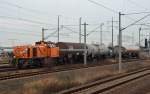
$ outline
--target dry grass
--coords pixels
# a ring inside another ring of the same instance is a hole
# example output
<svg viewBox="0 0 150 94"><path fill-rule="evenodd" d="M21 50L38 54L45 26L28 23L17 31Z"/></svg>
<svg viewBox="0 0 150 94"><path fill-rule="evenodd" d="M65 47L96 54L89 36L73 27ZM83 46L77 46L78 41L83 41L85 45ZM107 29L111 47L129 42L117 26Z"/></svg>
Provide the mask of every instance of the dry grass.
<svg viewBox="0 0 150 94"><path fill-rule="evenodd" d="M30 83L26 83L24 86L22 92L23 90L22 94L53 94L59 91L73 87L79 85L95 80L100 79L100 78L108 76L108 74L111 75L113 74L107 71L101 72L92 71L94 72L86 72L74 73L74 72L67 74L69 73L63 73L60 75L55 76L57 77L51 78L47 78L42 80L36 81Z"/></svg>
<svg viewBox="0 0 150 94"><path fill-rule="evenodd" d="M23 94L48 94L59 91L63 89L66 89L73 86L81 84L74 81L69 80L63 81L65 80L51 79L45 79L43 80L39 80L41 81L34 82L27 84L26 83L23 90Z"/></svg>
<svg viewBox="0 0 150 94"><path fill-rule="evenodd" d="M1 57L0 62L0 64L8 64L9 61L7 57Z"/></svg>
<svg viewBox="0 0 150 94"><path fill-rule="evenodd" d="M49 74L42 76L44 75L41 75L42 77L37 76L39 77L36 79L35 79L36 77L29 80L25 79L20 82L23 83L18 85L15 81L16 84L17 90L12 89L12 87L9 91L7 90L3 91L6 92L11 92L11 93L1 93L4 94L16 94L18 93L12 93L13 92L11 91L20 92L17 94L52 94L56 93L62 90L66 89L83 84L93 81L94 81L111 76L115 74L118 74L118 66L117 64L115 65L110 65L104 66L85 69L81 69L77 70L67 71ZM138 69L142 67L150 65L148 60L146 64L146 62L137 62L123 63L123 72L127 72L129 71ZM13 85L9 86L10 87Z"/></svg>
<svg viewBox="0 0 150 94"><path fill-rule="evenodd" d="M141 60L142 59L150 59L149 54L146 52L140 52L139 56Z"/></svg>

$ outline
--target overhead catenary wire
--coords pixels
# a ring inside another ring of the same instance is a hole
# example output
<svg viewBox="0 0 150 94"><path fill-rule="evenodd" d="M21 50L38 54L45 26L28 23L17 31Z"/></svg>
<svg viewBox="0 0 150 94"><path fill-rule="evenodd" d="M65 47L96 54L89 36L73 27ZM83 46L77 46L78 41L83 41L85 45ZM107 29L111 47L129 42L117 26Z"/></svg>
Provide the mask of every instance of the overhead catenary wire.
<svg viewBox="0 0 150 94"><path fill-rule="evenodd" d="M19 28L11 28L5 27L1 27L0 30L4 30L17 31L21 32L24 31L27 33L32 34L42 34L35 31L37 30L30 30Z"/></svg>
<svg viewBox="0 0 150 94"><path fill-rule="evenodd" d="M71 32L79 34L78 33L78 32L73 30L70 28L63 25L61 26L67 30L71 31Z"/></svg>
<svg viewBox="0 0 150 94"><path fill-rule="evenodd" d="M24 15L28 16L33 17L33 14L34 15L34 18L38 18L36 19L40 18L44 18L45 20L45 18L49 20L50 20L48 17L40 16L36 14L27 13L29 12L20 11L20 9L15 10L17 9L15 8L10 8L2 6L0 6L1 12L9 14L15 13L19 16L20 15Z"/></svg>
<svg viewBox="0 0 150 94"><path fill-rule="evenodd" d="M150 10L140 4L137 4L139 3L132 1L134 0L128 0L128 1L137 7L137 6L143 8L145 10Z"/></svg>
<svg viewBox="0 0 150 94"><path fill-rule="evenodd" d="M87 32L87 36L91 34L91 33L98 32L95 30L99 29L100 26L98 26L92 30L88 33ZM79 33L75 31L68 27L64 26L61 26L64 28L74 33L78 33L77 34ZM80 35L85 36L83 34Z"/></svg>
<svg viewBox="0 0 150 94"><path fill-rule="evenodd" d="M3 33L8 32L9 33L18 35L18 34L23 36L27 35L28 36L34 36L38 37L42 35L38 34L34 34L28 33L18 32L12 31L0 30L0 32L5 32Z"/></svg>
<svg viewBox="0 0 150 94"><path fill-rule="evenodd" d="M39 15L40 14L44 15L48 17L51 16L47 14L47 16L45 12L44 14L43 12L32 9L20 6L20 5L12 3L6 1L2 1L2 3L4 3L10 6L14 7L25 10L25 11L29 11L29 12L33 13L33 12ZM51 24L42 22L38 22L38 23L42 24L53 25ZM77 25L65 25L68 26L79 26ZM37 21L35 21L31 20L35 23L36 22L37 24Z"/></svg>
<svg viewBox="0 0 150 94"><path fill-rule="evenodd" d="M97 27L90 31L87 35L87 36L94 32L98 32L96 30L100 28L100 26L97 26Z"/></svg>
<svg viewBox="0 0 150 94"><path fill-rule="evenodd" d="M14 7L27 11L31 13L35 13L39 15L39 14L44 15L48 17L49 17L49 15L43 12L36 10L24 7L21 6L17 4L12 3L2 0L1 3L6 4L10 6Z"/></svg>
<svg viewBox="0 0 150 94"><path fill-rule="evenodd" d="M98 2L91 0L87 0L90 2L104 8L109 11L117 14L120 12L115 11L115 10L108 7L102 4L101 4ZM150 13L150 12L138 12L136 13L129 13L130 15L133 14L137 14ZM131 20L134 20L135 21L133 18L126 16L125 17Z"/></svg>
<svg viewBox="0 0 150 94"><path fill-rule="evenodd" d="M13 31L0 30L0 32L5 32L3 33L7 32L13 34L18 35L18 34L23 36L28 35L26 36L30 36L34 37L32 36L37 37L41 37L41 34L36 34L26 33ZM50 36L51 37L58 37L53 35L57 32L55 31L51 33ZM64 36L66 35L59 33Z"/></svg>
<svg viewBox="0 0 150 94"><path fill-rule="evenodd" d="M53 32L49 34L49 35L44 38L44 40L46 40L50 37L51 37L58 32L57 31L57 30Z"/></svg>
<svg viewBox="0 0 150 94"><path fill-rule="evenodd" d="M102 4L101 4L98 2L91 0L87 0L90 2L102 7L110 11L118 14L120 12L113 10L115 9L112 9ZM150 13L150 12L137 12L133 13L124 14L127 15L138 14L149 13Z"/></svg>
<svg viewBox="0 0 150 94"><path fill-rule="evenodd" d="M149 11L149 9L136 2L135 2L132 0L128 0L128 1L137 7L137 6L142 8L147 11ZM146 24L142 24L142 25L150 27L150 26ZM147 12L142 12L145 13ZM139 13L134 13L137 14ZM142 14L142 13L141 12L141 14Z"/></svg>
<svg viewBox="0 0 150 94"><path fill-rule="evenodd" d="M41 34L41 31L40 33L38 29L33 30L22 28L17 28L4 26L0 26L0 29L11 30L12 31L13 30L22 32L23 31L28 32L30 34L36 34L34 33L38 34ZM56 28L49 28L49 30L56 30Z"/></svg>
<svg viewBox="0 0 150 94"><path fill-rule="evenodd" d="M0 18L10 19L23 21L32 23L39 24L52 25L52 24L42 22L38 21L31 20L18 17L16 17L4 16L0 15Z"/></svg>
<svg viewBox="0 0 150 94"><path fill-rule="evenodd" d="M52 25L52 24L44 22L38 21L33 20L19 17L14 17L6 16L8 17L4 16L1 15L0 17L3 18L7 19L5 18L10 19L11 19L23 21L33 23L40 24L44 25L42 24L47 25ZM44 14L40 12L39 12L36 10L31 9L22 7L22 6L15 4L2 0L1 2L10 6L16 7L20 9L20 8L24 10L29 11L32 13L35 12L39 15L40 14ZM49 17L48 14L47 16Z"/></svg>
<svg viewBox="0 0 150 94"><path fill-rule="evenodd" d="M123 30L133 25L146 18L149 16L150 16L150 14L147 15L136 21L130 24L122 29Z"/></svg>
<svg viewBox="0 0 150 94"><path fill-rule="evenodd" d="M90 2L97 5L102 7L114 13L117 13L118 15L119 12L112 9L104 5L92 0L87 0Z"/></svg>
<svg viewBox="0 0 150 94"><path fill-rule="evenodd" d="M0 25L10 25L14 26L12 25L17 26L19 25L26 26L34 28L41 28L44 27L39 25L41 24L37 25L39 24L32 24L28 23L30 24L26 23L21 23L23 22L19 23L21 22L16 23L9 21L10 22L3 20L5 21L1 21ZM0 17L0 19L1 19L1 18Z"/></svg>
<svg viewBox="0 0 150 94"><path fill-rule="evenodd" d="M57 30L55 30L55 31L51 33L44 38L44 40L49 39L47 38L51 37L59 31ZM62 28L59 28L61 31L63 27L60 27ZM49 30L49 29L48 28L48 30ZM61 33L60 34L61 36Z"/></svg>
<svg viewBox="0 0 150 94"><path fill-rule="evenodd" d="M149 15L150 12L134 12L132 13L125 14L123 15L128 15L139 14L144 14L148 13Z"/></svg>

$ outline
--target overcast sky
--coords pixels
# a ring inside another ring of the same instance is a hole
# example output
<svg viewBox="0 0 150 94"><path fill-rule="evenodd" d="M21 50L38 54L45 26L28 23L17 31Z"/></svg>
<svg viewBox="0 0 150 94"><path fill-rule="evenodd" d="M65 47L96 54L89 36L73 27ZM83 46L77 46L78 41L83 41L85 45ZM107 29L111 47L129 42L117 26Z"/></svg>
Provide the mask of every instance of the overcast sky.
<svg viewBox="0 0 150 94"><path fill-rule="evenodd" d="M103 41L107 46L111 41L111 24L110 22L112 18L113 17L115 21L118 21L118 13L119 11L126 14L126 13L141 12L149 12L150 6L149 7L150 1L146 0L91 0L100 3L101 4L108 8L112 9L114 11L111 11L95 4L94 4L87 0L0 0L0 46L8 46L21 44L30 44L35 42L41 40L41 28L43 27L49 29L48 31L45 31L45 36L52 35L46 40L57 42L57 16L60 15L60 41L73 42L77 42L79 41L78 36L78 31L79 18L82 17L82 23L86 22L90 25L87 26L87 33L91 31L100 26L101 23L104 23L103 30ZM129 45L134 44L138 42L138 30L140 26L141 25L138 25L130 27L123 31L123 39L125 46L128 42ZM148 14L141 14L139 15L134 15L122 16L122 27L125 27L133 22ZM99 34L100 28L98 28L92 34L87 37L88 43L95 42L99 43ZM114 29L115 34L114 35L114 40L115 44L117 43L118 27L118 23L114 23L115 28ZM146 18L139 23L149 23L149 19L150 17ZM142 30L143 34L149 34L149 30ZM150 27L144 26L141 27L145 28L149 28ZM66 27L62 27L63 24ZM82 28L82 34L83 32L83 26Z"/></svg>

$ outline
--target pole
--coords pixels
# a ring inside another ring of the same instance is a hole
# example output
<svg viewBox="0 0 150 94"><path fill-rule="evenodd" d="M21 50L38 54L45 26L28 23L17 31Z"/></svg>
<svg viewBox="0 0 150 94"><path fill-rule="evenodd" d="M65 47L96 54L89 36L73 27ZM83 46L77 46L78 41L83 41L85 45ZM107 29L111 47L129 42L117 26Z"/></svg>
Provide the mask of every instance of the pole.
<svg viewBox="0 0 150 94"><path fill-rule="evenodd" d="M148 45L149 51L149 57L150 55L150 32L149 35L149 42L148 40L149 47Z"/></svg>
<svg viewBox="0 0 150 94"><path fill-rule="evenodd" d="M86 32L86 25L89 25L87 24L86 23L86 22L82 25L84 25L84 65L87 65L87 55L86 42L86 35L87 37Z"/></svg>
<svg viewBox="0 0 150 94"><path fill-rule="evenodd" d="M132 32L132 46L134 46L134 32Z"/></svg>
<svg viewBox="0 0 150 94"><path fill-rule="evenodd" d="M113 27L113 16L112 19L112 54L114 54L114 47L113 49L114 44L113 39L114 41L113 36L113 30L114 32Z"/></svg>
<svg viewBox="0 0 150 94"><path fill-rule="evenodd" d="M121 51L123 50L121 50L122 46L122 35L121 22L121 12L119 12L119 73L121 73L122 69L122 55Z"/></svg>
<svg viewBox="0 0 150 94"><path fill-rule="evenodd" d="M101 23L100 26L100 46L102 46L102 27L104 24L105 23Z"/></svg>
<svg viewBox="0 0 150 94"><path fill-rule="evenodd" d="M79 21L79 43L81 43L81 20L82 18L80 16Z"/></svg>
<svg viewBox="0 0 150 94"><path fill-rule="evenodd" d="M42 28L42 41L44 41L44 28Z"/></svg>
<svg viewBox="0 0 150 94"><path fill-rule="evenodd" d="M100 30L100 44L102 47L102 25L101 23Z"/></svg>
<svg viewBox="0 0 150 94"><path fill-rule="evenodd" d="M141 32L141 26L139 29L139 49L141 45L141 36L140 38Z"/></svg>
<svg viewBox="0 0 150 94"><path fill-rule="evenodd" d="M58 15L58 43L59 41L59 30L60 32L59 26L60 22L59 19L60 19Z"/></svg>

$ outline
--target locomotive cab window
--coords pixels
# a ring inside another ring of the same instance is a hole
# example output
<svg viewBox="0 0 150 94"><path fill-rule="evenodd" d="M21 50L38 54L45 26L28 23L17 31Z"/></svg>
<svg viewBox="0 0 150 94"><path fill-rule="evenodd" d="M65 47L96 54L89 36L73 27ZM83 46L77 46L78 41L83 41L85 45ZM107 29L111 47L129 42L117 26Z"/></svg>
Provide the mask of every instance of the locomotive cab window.
<svg viewBox="0 0 150 94"><path fill-rule="evenodd" d="M33 48L33 57L37 56L37 48Z"/></svg>
<svg viewBox="0 0 150 94"><path fill-rule="evenodd" d="M27 56L30 57L30 48L27 48Z"/></svg>

